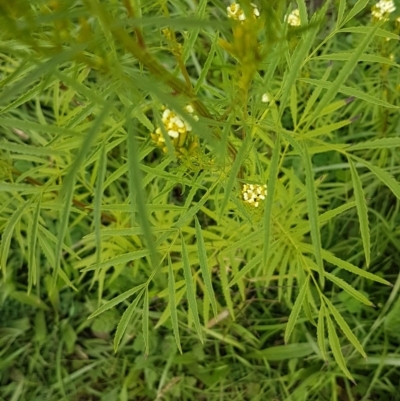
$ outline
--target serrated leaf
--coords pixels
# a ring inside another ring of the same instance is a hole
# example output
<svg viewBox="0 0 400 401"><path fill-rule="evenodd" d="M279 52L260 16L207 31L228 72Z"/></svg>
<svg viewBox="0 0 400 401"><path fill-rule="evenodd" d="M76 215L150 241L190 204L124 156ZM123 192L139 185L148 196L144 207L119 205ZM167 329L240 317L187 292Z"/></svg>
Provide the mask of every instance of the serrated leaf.
<svg viewBox="0 0 400 401"><path fill-rule="evenodd" d="M369 162L363 159L356 157L353 155L352 157L368 168L379 180L389 188L398 199L400 199L400 185L398 181L396 181L394 177L390 174L381 168L373 165Z"/></svg>
<svg viewBox="0 0 400 401"><path fill-rule="evenodd" d="M172 326L175 339L178 349L182 355L182 350L180 340L177 312L175 294L175 280L171 261L170 254L168 254L168 284L169 302L169 306Z"/></svg>
<svg viewBox="0 0 400 401"><path fill-rule="evenodd" d="M144 289L142 289L134 300L125 311L122 316L118 324L114 339L114 351L116 352L123 337L131 320L134 313L135 312L140 299L143 295Z"/></svg>
<svg viewBox="0 0 400 401"><path fill-rule="evenodd" d="M348 339L362 356L365 358L367 357L363 348L356 336L355 336L345 320L336 308L328 298L324 297L324 301L325 301L329 310L332 314L335 320L345 335Z"/></svg>
<svg viewBox="0 0 400 401"><path fill-rule="evenodd" d="M392 286L392 284L386 280L376 275L369 272L365 271L350 263L334 256L334 255L329 252L325 250L322 250L322 255L323 259L332 264L338 267L346 270L350 272L373 281L379 282L386 285ZM310 245L306 244L301 244L300 248L304 250L305 252L312 253L314 249Z"/></svg>
<svg viewBox="0 0 400 401"><path fill-rule="evenodd" d="M198 252L201 271L205 286L207 296L211 303L214 315L217 316L217 306L214 292L212 284L211 276L207 261L207 255L203 236L202 229L198 220L197 216L195 216L196 239L197 239Z"/></svg>
<svg viewBox="0 0 400 401"><path fill-rule="evenodd" d="M133 295L139 291L142 290L145 285L146 284L141 284L129 290L128 290L114 298L108 301L89 316L88 319L91 319L99 315L109 309L117 305Z"/></svg>
<svg viewBox="0 0 400 401"><path fill-rule="evenodd" d="M362 142L352 145L351 145L345 150L348 151L362 150L366 150L387 149L385 148L391 149L396 147L400 147L400 138L398 137L391 137L387 138L381 138Z"/></svg>
<svg viewBox="0 0 400 401"><path fill-rule="evenodd" d="M368 267L370 263L370 234L368 220L368 209L366 204L365 195L363 190L361 181L354 165L350 158L348 158L353 184L354 193L356 201L356 204L359 221L362 240L365 254L366 262Z"/></svg>
<svg viewBox="0 0 400 401"><path fill-rule="evenodd" d="M289 317L286 327L284 339L285 343L287 343L293 330L298 318L303 303L308 289L309 280L309 276L307 276L306 280L305 280L297 297Z"/></svg>
<svg viewBox="0 0 400 401"><path fill-rule="evenodd" d="M368 298L362 294L362 293L355 289L349 284L340 278L337 277L330 273L326 272L325 271L325 276L331 281L348 293L350 295L359 301L366 305L370 306L374 306L372 302L368 300Z"/></svg>
<svg viewBox="0 0 400 401"><path fill-rule="evenodd" d="M329 315L326 316L327 322L329 343L334 357L339 367L343 372L350 380L354 382L354 380L346 365L344 357L342 353L340 343L332 321Z"/></svg>
<svg viewBox="0 0 400 401"><path fill-rule="evenodd" d="M327 361L327 353L325 343L325 308L324 304L321 304L318 316L317 333L317 339L319 348L321 352L321 355L324 361Z"/></svg>
<svg viewBox="0 0 400 401"><path fill-rule="evenodd" d="M181 235L182 247L182 256L183 264L184 276L186 283L186 287L190 311L192 314L193 319L196 331L202 343L203 342L202 331L199 318L196 297L195 289L191 270L189 257L185 242L183 235Z"/></svg>

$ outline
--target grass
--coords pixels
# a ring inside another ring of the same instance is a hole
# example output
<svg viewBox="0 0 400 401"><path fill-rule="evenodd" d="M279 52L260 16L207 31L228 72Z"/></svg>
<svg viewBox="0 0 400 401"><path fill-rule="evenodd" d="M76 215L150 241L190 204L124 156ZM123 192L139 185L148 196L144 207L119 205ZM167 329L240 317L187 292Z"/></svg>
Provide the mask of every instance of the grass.
<svg viewBox="0 0 400 401"><path fill-rule="evenodd" d="M394 12L387 21L372 21L369 1L328 1L313 14L304 1L294 4L278 1L259 1L260 18L247 18L243 23L227 18L225 2L145 1L100 2L96 1L0 1L0 155L0 287L0 400L225 400L356 400L399 399L399 249L399 69L398 46L400 27ZM165 107L185 120L183 130L177 136L165 125ZM287 26L285 15L298 6L301 26ZM244 191L253 191L258 206L245 200ZM253 6L243 0L244 13L252 16Z"/></svg>

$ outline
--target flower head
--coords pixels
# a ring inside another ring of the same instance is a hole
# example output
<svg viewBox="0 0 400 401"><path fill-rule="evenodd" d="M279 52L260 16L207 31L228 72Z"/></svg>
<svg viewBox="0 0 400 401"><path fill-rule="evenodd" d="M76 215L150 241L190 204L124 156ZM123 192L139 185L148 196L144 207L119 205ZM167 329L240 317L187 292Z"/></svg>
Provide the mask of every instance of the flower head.
<svg viewBox="0 0 400 401"><path fill-rule="evenodd" d="M175 112L167 108L164 108L161 119L166 133L170 138L178 154L193 150L198 146L197 140L191 135L192 127L187 121ZM163 131L159 126L151 136L154 143L161 148L166 154L167 148ZM193 115L193 119L197 120L199 116L194 115L194 110L191 105L187 105L184 109L189 114Z"/></svg>
<svg viewBox="0 0 400 401"><path fill-rule="evenodd" d="M267 194L267 186L265 185L251 184L243 184L242 191L242 195L244 202L245 202L257 208L262 200L264 200Z"/></svg>
<svg viewBox="0 0 400 401"><path fill-rule="evenodd" d="M235 19L235 20L244 21L246 18L244 11L240 6L238 3L232 3L231 5L227 7L227 12L228 18ZM251 3L251 5L253 8L253 14L256 18L260 16L260 12L255 4Z"/></svg>
<svg viewBox="0 0 400 401"><path fill-rule="evenodd" d="M299 26L301 25L300 14L299 9L294 9L287 17L287 21L289 25L294 26Z"/></svg>
<svg viewBox="0 0 400 401"><path fill-rule="evenodd" d="M389 14L395 11L396 9L395 5L393 1L394 0L380 0L373 6L371 10L371 14L373 19L378 21L381 20L388 20Z"/></svg>

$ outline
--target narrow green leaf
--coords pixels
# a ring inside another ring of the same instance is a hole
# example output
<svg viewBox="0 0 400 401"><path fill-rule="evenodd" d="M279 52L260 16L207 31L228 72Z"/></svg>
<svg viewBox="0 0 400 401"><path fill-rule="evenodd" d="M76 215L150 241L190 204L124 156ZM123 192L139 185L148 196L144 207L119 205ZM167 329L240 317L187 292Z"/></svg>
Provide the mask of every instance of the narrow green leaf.
<svg viewBox="0 0 400 401"><path fill-rule="evenodd" d="M0 149L7 150L7 151L19 153L25 155L31 155L40 157L41 156L61 156L65 155L65 152L56 150L49 147L39 147L30 145L20 144L10 142L6 141L0 141Z"/></svg>
<svg viewBox="0 0 400 401"><path fill-rule="evenodd" d="M370 233L368 221L368 210L363 189L362 184L356 169L353 163L349 157L348 159L353 183L354 193L356 201L357 210L359 221L362 240L365 254L366 262L368 267L370 263Z"/></svg>
<svg viewBox="0 0 400 401"><path fill-rule="evenodd" d="M0 253L0 270L3 270L3 275L7 278L7 272L6 274L7 266L7 262L9 251L11 241L13 232L16 225L30 205L31 205L33 198L22 204L13 214L8 220L6 224L1 238Z"/></svg>
<svg viewBox="0 0 400 401"><path fill-rule="evenodd" d="M201 271L205 286L207 296L211 303L214 315L217 316L217 306L214 292L212 284L211 276L207 261L207 255L203 236L202 229L198 220L197 216L195 216L196 238L197 240L199 259Z"/></svg>
<svg viewBox="0 0 400 401"><path fill-rule="evenodd" d="M364 90L354 88L344 85L340 85L342 86L336 88L337 92L345 95L350 97L354 97L365 101L374 105L379 106L385 107L391 109L398 109L399 106L394 105L383 100L379 98L373 96ZM300 78L299 81L307 83L324 89L333 90L334 83L326 81L307 78ZM333 112L331 111L329 105L322 108L318 115L319 118L324 115L328 114L327 111ZM315 116L314 114L309 118L307 118L307 122L312 121ZM344 104L348 104L348 100L344 99ZM338 102L333 102L332 105L337 103ZM309 125L304 129L307 130Z"/></svg>
<svg viewBox="0 0 400 401"><path fill-rule="evenodd" d="M312 170L312 165L311 158L308 153L306 144L304 144L303 150L304 154L303 158L305 166L306 180L306 195L311 234L312 241L314 249L314 254L318 268L319 276L320 283L322 288L324 287L324 268L321 253L322 248L320 234L318 216L318 206L317 195L314 182L314 178Z"/></svg>
<svg viewBox="0 0 400 401"><path fill-rule="evenodd" d="M364 37L357 47L353 50L352 54L342 68L330 87L322 98L318 103L313 113L313 117L308 122L309 125L313 123L315 118L317 118L322 109L328 104L332 101L338 92L341 85L343 85L354 69L357 65L359 58L365 50L369 44L373 37L378 26L377 24L374 29L373 29L366 35Z"/></svg>
<svg viewBox="0 0 400 401"><path fill-rule="evenodd" d="M220 217L222 216L225 209L228 203L229 199L232 194L232 191L240 168L248 153L248 150L251 143L251 136L248 132L245 138L241 145L231 169L227 184L224 188L224 197L221 203L220 208Z"/></svg>
<svg viewBox="0 0 400 401"><path fill-rule="evenodd" d="M396 181L392 175L386 171L379 167L375 166L363 159L356 157L353 155L352 157L365 166L380 180L389 188L398 199L400 199L400 185L398 181Z"/></svg>
<svg viewBox="0 0 400 401"><path fill-rule="evenodd" d="M151 228L148 217L148 212L146 204L146 194L142 185L142 179L139 151L138 152L139 145L135 137L137 128L133 121L129 122L127 137L128 157L128 171L131 206L131 216L133 225L135 225L136 215L136 206L138 214L137 217L143 233L149 252L152 264L154 269L158 267L159 263L154 237Z"/></svg>
<svg viewBox="0 0 400 401"><path fill-rule="evenodd" d="M289 360L295 358L303 358L313 353L313 346L309 343L297 343L295 344L290 344L271 347L251 353L247 356L250 358L255 358L259 359L264 358L270 361L276 361Z"/></svg>
<svg viewBox="0 0 400 401"><path fill-rule="evenodd" d="M368 300L369 299L357 290L355 289L349 284L342 279L337 277L330 273L326 272L325 271L325 276L331 281L348 293L350 295L359 301L366 305L370 306L374 306L372 302Z"/></svg>
<svg viewBox="0 0 400 401"><path fill-rule="evenodd" d="M354 382L354 380L346 365L346 362L342 353L340 343L332 321L328 313L326 316L327 320L328 332L329 343L334 357L338 365L343 372L350 380Z"/></svg>
<svg viewBox="0 0 400 401"><path fill-rule="evenodd" d="M112 308L122 302L136 293L141 290L142 290L145 285L146 284L141 284L129 290L128 290L114 298L108 301L89 316L88 319L91 319Z"/></svg>
<svg viewBox="0 0 400 401"><path fill-rule="evenodd" d="M32 289L32 286L36 284L37 270L36 262L37 254L37 250L36 252L37 247L38 229L39 221L41 206L41 197L39 197L37 201L30 231L29 236L29 241L28 264L29 271L28 278L28 293L29 295Z"/></svg>
<svg viewBox="0 0 400 401"><path fill-rule="evenodd" d="M245 267L240 270L238 274L236 274L229 284L230 287L234 285L240 280L251 270L261 262L262 260L263 254L259 253L249 262L247 263Z"/></svg>
<svg viewBox="0 0 400 401"><path fill-rule="evenodd" d="M229 312L233 319L235 319L235 315L234 310L233 303L230 291L230 288L228 284L228 279L227 270L226 266L224 262L220 260L219 267L221 283L222 290Z"/></svg>
<svg viewBox="0 0 400 401"><path fill-rule="evenodd" d="M198 80L195 85L194 92L197 93L203 84L205 80L213 61L217 44L219 39L218 35L215 35L215 39L212 44L210 49L206 60L204 64L200 75Z"/></svg>
<svg viewBox="0 0 400 401"><path fill-rule="evenodd" d="M142 319L142 326L145 348L144 353L145 351L145 356L147 357L149 353L149 291L148 286L146 286L144 294L143 310Z"/></svg>
<svg viewBox="0 0 400 401"><path fill-rule="evenodd" d="M291 334L297 321L302 306L307 292L310 289L308 288L309 282L309 276L307 276L306 280L305 280L297 297L289 317L286 327L284 339L285 343L288 343Z"/></svg>
<svg viewBox="0 0 400 401"><path fill-rule="evenodd" d="M103 193L103 185L105 177L107 161L105 147L103 142L101 150L99 161L99 165L97 175L97 180L95 192L94 197L94 214L95 236L96 250L96 254L97 268L99 265L101 260L102 248L101 225L101 208Z"/></svg>
<svg viewBox="0 0 400 401"><path fill-rule="evenodd" d="M376 275L363 270L352 264L348 262L336 257L332 254L326 250L322 250L322 258L328 262L338 267L365 278L374 281L391 286L393 285L386 280ZM300 248L306 252L313 253L313 247L307 244L301 244Z"/></svg>
<svg viewBox="0 0 400 401"><path fill-rule="evenodd" d="M142 289L134 300L125 311L122 316L118 324L114 339L114 351L116 352L123 337L131 320L133 315L137 308L139 301L143 294L145 290L146 289Z"/></svg>
<svg viewBox="0 0 400 401"><path fill-rule="evenodd" d="M61 220L58 229L59 234L58 237L58 241L56 245L54 273L53 280L53 289L55 288L56 282L59 274L62 248L63 246L64 238L68 228L69 218L72 205L73 194L75 189L76 176L80 168L84 161L85 156L99 132L104 121L109 111L109 107L106 105L93 123L89 131L84 138L75 160L72 164L65 178L63 188L60 194L60 198L64 200L63 203L64 207L61 213Z"/></svg>
<svg viewBox="0 0 400 401"><path fill-rule="evenodd" d="M320 307L318 318L317 331L317 339L320 351L321 351L321 355L324 361L327 361L327 353L325 343L325 307L323 303L322 303Z"/></svg>
<svg viewBox="0 0 400 401"><path fill-rule="evenodd" d="M367 357L364 350L362 346L344 319L336 308L329 299L325 297L324 300L326 303L329 310L332 314L335 320L345 335L361 355L365 358Z"/></svg>
<svg viewBox="0 0 400 401"><path fill-rule="evenodd" d="M105 261L100 263L99 265L95 264L87 267L81 270L83 272L99 269L107 268L116 265L121 264L125 264L138 259L145 257L149 255L149 250L145 249L145 250L136 251L123 254Z"/></svg>
<svg viewBox="0 0 400 401"><path fill-rule="evenodd" d="M400 147L400 138L398 137L391 137L387 138L381 138L368 141L362 142L349 146L346 150L349 151L362 150L366 150L387 149L385 148L391 149L396 147Z"/></svg>
<svg viewBox="0 0 400 401"><path fill-rule="evenodd" d="M359 13L368 5L369 1L370 0L358 0L351 10L349 12L345 18L343 22L343 25L349 21L353 18Z"/></svg>
<svg viewBox="0 0 400 401"><path fill-rule="evenodd" d="M182 350L180 341L180 337L178 323L175 289L175 280L171 261L170 254L168 254L168 284L169 302L169 306L173 331L176 343L179 350L182 355Z"/></svg>
<svg viewBox="0 0 400 401"><path fill-rule="evenodd" d="M182 249L182 256L184 273L184 277L186 282L186 286L189 306L194 322L195 328L200 339L202 343L203 341L202 332L199 318L196 297L195 289L191 270L189 257L184 238L181 233Z"/></svg>
<svg viewBox="0 0 400 401"><path fill-rule="evenodd" d="M267 185L267 195L265 201L264 222L263 226L264 230L263 247L262 259L265 266L269 257L270 246L271 238L271 225L272 211L273 205L278 172L279 166L279 161L281 152L280 139L280 135L281 134L277 133L272 156L271 163L269 169L269 173Z"/></svg>

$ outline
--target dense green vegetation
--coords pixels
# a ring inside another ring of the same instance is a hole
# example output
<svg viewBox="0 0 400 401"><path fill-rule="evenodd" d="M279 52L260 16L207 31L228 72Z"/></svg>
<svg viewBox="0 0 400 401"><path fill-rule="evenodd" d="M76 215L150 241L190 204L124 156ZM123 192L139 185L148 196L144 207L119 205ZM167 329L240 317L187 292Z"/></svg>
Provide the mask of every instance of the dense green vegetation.
<svg viewBox="0 0 400 401"><path fill-rule="evenodd" d="M303 1L289 2L278 0L241 1L239 6L215 0L0 0L0 401L251 400L400 400L400 272L400 181L400 4L382 0L376 5L366 0L328 1L316 8Z"/></svg>

